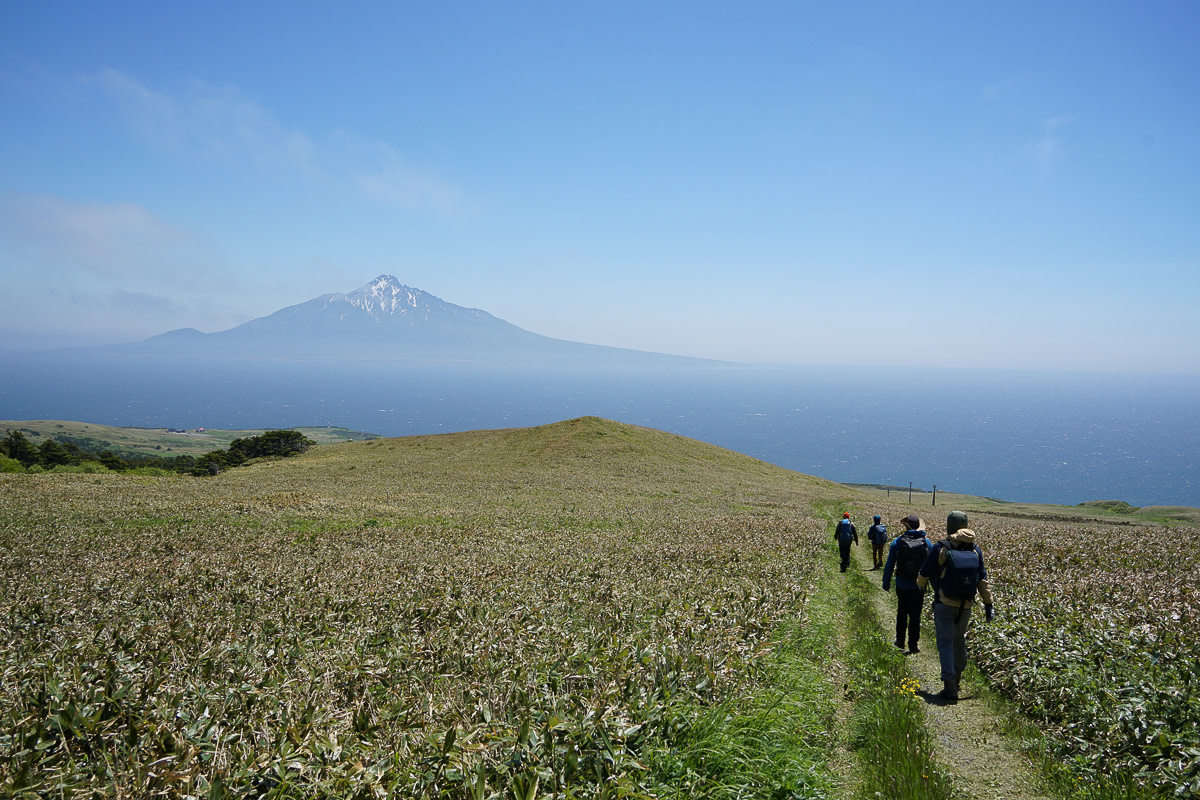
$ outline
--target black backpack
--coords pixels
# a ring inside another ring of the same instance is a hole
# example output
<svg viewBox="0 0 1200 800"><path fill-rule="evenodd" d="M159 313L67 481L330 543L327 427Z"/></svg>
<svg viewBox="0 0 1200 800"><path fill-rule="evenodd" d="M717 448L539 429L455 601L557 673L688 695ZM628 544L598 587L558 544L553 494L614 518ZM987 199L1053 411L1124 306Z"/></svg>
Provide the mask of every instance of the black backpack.
<svg viewBox="0 0 1200 800"><path fill-rule="evenodd" d="M898 575L915 581L919 575L920 570L929 552L929 542L922 531L919 537L906 533L900 536L897 541L897 552L896 571Z"/></svg>
<svg viewBox="0 0 1200 800"><path fill-rule="evenodd" d="M979 551L973 546L969 549L957 549L947 546L944 569L938 585L939 594L958 600L964 605L975 598L980 577L982 563Z"/></svg>

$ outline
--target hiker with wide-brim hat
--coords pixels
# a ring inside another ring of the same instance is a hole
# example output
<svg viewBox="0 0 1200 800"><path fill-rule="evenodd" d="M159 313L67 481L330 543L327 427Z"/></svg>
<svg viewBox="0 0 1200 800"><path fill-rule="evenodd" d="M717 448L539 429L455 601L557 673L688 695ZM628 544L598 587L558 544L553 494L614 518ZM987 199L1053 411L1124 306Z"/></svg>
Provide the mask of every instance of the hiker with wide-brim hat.
<svg viewBox="0 0 1200 800"><path fill-rule="evenodd" d="M947 517L947 538L935 544L920 571L917 582L923 589L932 583L934 590L933 612L943 687L940 696L951 703L958 700L961 678L967 661L967 651L965 637L976 597L983 601L987 622L994 618L993 600L982 552L976 542L976 533L968 527L966 512L954 511Z"/></svg>

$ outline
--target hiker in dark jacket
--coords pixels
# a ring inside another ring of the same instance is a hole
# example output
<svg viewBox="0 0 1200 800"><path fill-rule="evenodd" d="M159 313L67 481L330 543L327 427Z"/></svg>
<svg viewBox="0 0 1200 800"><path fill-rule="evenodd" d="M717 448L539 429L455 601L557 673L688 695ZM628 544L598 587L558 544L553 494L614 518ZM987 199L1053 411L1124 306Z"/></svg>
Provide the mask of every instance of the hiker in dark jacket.
<svg viewBox="0 0 1200 800"><path fill-rule="evenodd" d="M858 545L858 540L856 528L850 520L848 512L844 512L843 517L836 526L834 534L835 541L837 541L840 549L841 563L840 572L845 573L850 564L850 550L851 544Z"/></svg>
<svg viewBox="0 0 1200 800"><path fill-rule="evenodd" d="M993 600L981 551L977 545L974 531L966 527L968 523L967 515L961 511L953 511L947 518L947 538L935 544L920 571L917 583L922 589L932 583L935 592L933 604L935 631L944 687L940 694L945 701L954 702L958 700L959 688L967 657L965 637L976 595L983 601L987 622L994 618Z"/></svg>
<svg viewBox="0 0 1200 800"><path fill-rule="evenodd" d="M920 570L933 546L933 542L926 536L924 520L913 514L901 520L906 530L892 542L882 577L882 588L888 592L894 575L897 595L896 636L895 646L904 650L906 633L910 654L919 653L920 621L925 591L917 582Z"/></svg>
<svg viewBox="0 0 1200 800"><path fill-rule="evenodd" d="M874 515L874 523L867 532L867 536L872 545L873 563L873 570L879 570L883 565L884 556L883 555L884 547L888 544L889 536L886 529L886 526L882 524L880 515Z"/></svg>

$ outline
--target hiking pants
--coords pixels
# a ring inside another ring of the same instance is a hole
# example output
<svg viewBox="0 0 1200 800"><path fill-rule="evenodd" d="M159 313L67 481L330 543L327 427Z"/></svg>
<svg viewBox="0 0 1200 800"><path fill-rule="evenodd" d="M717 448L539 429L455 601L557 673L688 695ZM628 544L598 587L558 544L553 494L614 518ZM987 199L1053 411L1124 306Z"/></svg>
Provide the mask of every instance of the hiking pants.
<svg viewBox="0 0 1200 800"><path fill-rule="evenodd" d="M841 559L841 572L845 572L849 566L850 562L850 554L851 542L839 542L839 544Z"/></svg>
<svg viewBox="0 0 1200 800"><path fill-rule="evenodd" d="M934 601L933 608L936 640L941 670L941 678L943 682L956 682L964 669L967 658L965 636L971 613L971 608L959 609Z"/></svg>
<svg viewBox="0 0 1200 800"><path fill-rule="evenodd" d="M919 589L905 590L897 587L896 641L902 647L907 634L909 650L917 647L920 636L920 620L925 592Z"/></svg>
<svg viewBox="0 0 1200 800"><path fill-rule="evenodd" d="M885 559L884 552L884 545L880 544L872 544L873 552L873 565L876 569L882 567Z"/></svg>

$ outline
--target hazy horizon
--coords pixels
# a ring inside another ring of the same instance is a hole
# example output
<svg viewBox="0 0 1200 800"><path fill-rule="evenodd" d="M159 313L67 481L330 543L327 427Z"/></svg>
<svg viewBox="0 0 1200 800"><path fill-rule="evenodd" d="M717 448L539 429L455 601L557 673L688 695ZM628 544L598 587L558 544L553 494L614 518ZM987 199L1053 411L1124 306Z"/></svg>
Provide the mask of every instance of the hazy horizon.
<svg viewBox="0 0 1200 800"><path fill-rule="evenodd" d="M221 331L323 294L352 291L379 273L547 338L744 363L820 365L937 364L951 367L1200 374L1200 334L1190 320L1200 292L1200 90L1196 86L1200 5L1176 0L1150 6L1062 4L704 4L359 5L332 15L324 6L124 3L94 6L60 2L0 4L0 288L8 301L0 326L0 349L26 349L138 341L176 328Z"/></svg>
<svg viewBox="0 0 1200 800"><path fill-rule="evenodd" d="M118 426L238 429L330 425L392 436L531 426L592 415L671 432L712 443L791 469L837 481L915 486L1020 501L1072 504L1094 500L1124 500L1135 505L1200 505L1196 442L1200 440L1200 420L1194 412L1200 395L1200 375L1145 381L1116 381L1097 375L1004 374L993 371L892 368L665 368L586 370L338 362L224 361L211 359L0 356L0 367L12 366L23 379L0 385L0 419L63 419Z"/></svg>
<svg viewBox="0 0 1200 800"><path fill-rule="evenodd" d="M715 363L725 363L735 366L832 370L842 370L850 373L873 369L890 371L908 369L923 375L964 371L964 374L997 376L1006 375L1032 377L1041 375L1061 377L1069 383L1073 378L1084 379L1104 376L1142 378L1160 377L1188 379L1200 377L1200 373L1193 373L1186 369L1137 370L1132 368L1118 373L1110 369L1066 368L1015 366L992 367L973 365L963 366L941 363L935 359L923 362L905 363L896 361L873 363L847 363L743 361L728 359L707 359ZM0 352L21 355L51 354L60 351L70 351L110 345L137 344L162 335L196 328L186 327L160 331L136 339L108 341L73 341L66 343L28 343L24 346L5 346L0 342ZM678 356L682 354L615 346L618 348L651 354ZM239 323L228 328L209 331L197 331L203 334L217 333L233 329L244 323ZM282 309L274 309L251 319L262 319ZM449 302L447 298L437 298Z"/></svg>

